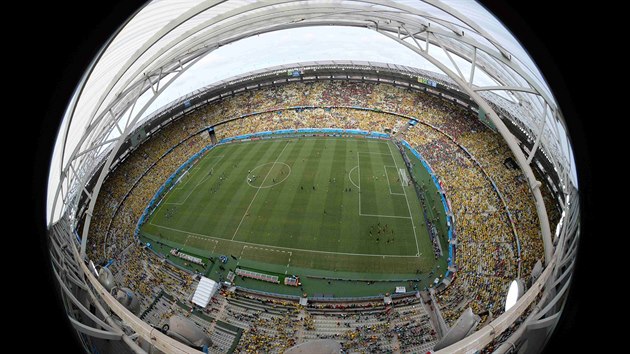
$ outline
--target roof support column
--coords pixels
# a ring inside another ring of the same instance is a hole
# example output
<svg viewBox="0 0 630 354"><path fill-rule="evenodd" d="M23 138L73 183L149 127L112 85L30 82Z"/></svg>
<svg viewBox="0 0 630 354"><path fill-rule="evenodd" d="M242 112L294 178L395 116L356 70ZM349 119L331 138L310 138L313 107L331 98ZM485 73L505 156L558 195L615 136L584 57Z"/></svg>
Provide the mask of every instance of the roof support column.
<svg viewBox="0 0 630 354"><path fill-rule="evenodd" d="M471 63L471 67L469 81L469 86L472 87L473 85L475 69L476 65L477 55L477 48L475 47L473 47L473 57Z"/></svg>
<svg viewBox="0 0 630 354"><path fill-rule="evenodd" d="M547 109L545 108L543 119L534 144L529 154L527 161L529 165L533 159L538 148L544 132L544 128L546 124L547 113Z"/></svg>
<svg viewBox="0 0 630 354"><path fill-rule="evenodd" d="M175 75L157 91L155 93L135 116L127 125L123 133L119 136L102 169L95 185L92 191L93 198L90 201L84 225L82 232L82 236L80 252L80 257L85 257L85 253L90 224L93 215L93 211L99 194L100 189L107 175L115 157L120 148L135 126L135 124L158 96L192 66L205 56L201 55L199 57L190 62L180 71Z"/></svg>
<svg viewBox="0 0 630 354"><path fill-rule="evenodd" d="M528 181L535 199L537 212L545 250L545 260L547 265L551 261L553 254L553 247L549 222L543 198L540 189L541 183L536 178L524 154L521 150L515 138L488 103L474 90L470 87L466 81L438 60L430 55L419 46L415 46L399 39L395 36L389 33L382 31L378 32L412 50L427 60L441 70L459 85L487 114L502 136L505 140L516 159L519 166L525 175Z"/></svg>

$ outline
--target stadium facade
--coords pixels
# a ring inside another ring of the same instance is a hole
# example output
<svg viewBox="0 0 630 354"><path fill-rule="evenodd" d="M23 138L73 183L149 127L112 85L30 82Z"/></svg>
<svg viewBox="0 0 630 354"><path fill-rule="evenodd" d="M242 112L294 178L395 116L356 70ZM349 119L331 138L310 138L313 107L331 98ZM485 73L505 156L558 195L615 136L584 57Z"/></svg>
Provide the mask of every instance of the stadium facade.
<svg viewBox="0 0 630 354"><path fill-rule="evenodd" d="M144 322L99 282L93 264L86 254L90 227L98 195L107 176L131 152L161 128L195 110L247 91L294 82L335 81L377 82L425 92L455 103L475 113L503 137L527 181L534 199L544 247L544 262L530 274L521 276L533 281L510 309L464 338L438 351L466 353L481 350L492 344L493 352L539 352L553 331L567 297L579 238L580 224L579 196L569 139L562 113L538 69L520 46L485 28L468 10L461 12L452 4L435 1L286 1L228 1L150 2L130 18L101 50L79 84L68 107L57 142L51 174L48 224L52 265L71 322L88 352L104 339L113 342L106 348L134 352L198 352L191 347ZM308 26L351 26L377 32L416 53L439 69L442 73L386 63L351 61L305 62L273 67L232 77L186 95L149 115L145 114L151 103L186 71L217 48L258 34ZM562 216L555 230L551 229L541 188L550 188ZM497 83L492 86L473 85L475 70L484 72ZM451 63L446 63L429 50L429 43L443 50ZM470 62L469 75L465 75L451 55ZM149 101L137 107L138 97L147 92L153 92ZM497 92L509 92L510 100ZM538 181L536 174L546 178Z"/></svg>

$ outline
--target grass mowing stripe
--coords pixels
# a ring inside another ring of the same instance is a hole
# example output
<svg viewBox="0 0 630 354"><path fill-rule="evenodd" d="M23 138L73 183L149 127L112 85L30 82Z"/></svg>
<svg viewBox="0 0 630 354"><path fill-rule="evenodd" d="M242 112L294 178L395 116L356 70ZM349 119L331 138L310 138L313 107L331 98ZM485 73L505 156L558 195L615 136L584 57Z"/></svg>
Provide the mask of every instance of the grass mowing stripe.
<svg viewBox="0 0 630 354"><path fill-rule="evenodd" d="M331 155L328 174L328 184L329 188L324 199L324 208L325 212L322 216L319 232L322 238L325 236L332 249L339 250L343 248L348 249L347 246L340 245L341 241L341 225L343 222L343 199L346 187L344 182L346 153L346 143L342 140L336 140L331 147Z"/></svg>
<svg viewBox="0 0 630 354"><path fill-rule="evenodd" d="M219 188L218 194L219 198L212 204L212 217L214 224L206 224L206 227L210 227L220 235L224 235L232 234L236 228L247 202L252 198L256 190L250 187L246 183L246 179L250 171L262 161L268 161L276 152L278 146L277 142L260 142L260 149L252 149L245 144L238 144L236 145L241 153L237 155L233 155L230 161L232 167L228 170L222 172L226 174L227 178Z"/></svg>
<svg viewBox="0 0 630 354"><path fill-rule="evenodd" d="M358 201L358 212L360 216L362 212L361 205L361 189L360 191L361 185L361 176L360 159L358 151L357 154L357 166L358 182L357 180L359 190L358 193L359 196Z"/></svg>
<svg viewBox="0 0 630 354"><path fill-rule="evenodd" d="M190 182L191 179L195 178L194 186L191 188L186 188L191 190L182 201L181 198L181 194L177 200L178 201L173 201L174 198L171 198L167 204L171 204L180 205L184 204L197 188L205 182L207 181L210 176L209 173L204 173L208 170L207 166L200 167L197 170L189 173L194 173L194 176L192 176L185 182ZM224 155L220 155L218 156L212 156L212 158L205 159L204 161L210 161L215 163L210 164L209 170L211 170L220 162ZM201 180L197 181L199 178L199 176L202 176ZM182 185L180 189L184 189L184 185Z"/></svg>
<svg viewBox="0 0 630 354"><path fill-rule="evenodd" d="M336 147L339 141L335 140L328 144L324 144L320 159L321 163L318 169L321 188L316 191L317 195L318 206L321 210L316 211L320 214L313 217L314 221L319 220L318 226L315 230L320 243L325 243L328 249L337 249L338 245L337 238L339 212L340 204L339 197L342 190L336 182L336 178L333 174L336 157ZM334 208L332 204L337 204ZM333 223L333 228L330 227Z"/></svg>
<svg viewBox="0 0 630 354"><path fill-rule="evenodd" d="M273 153L273 149L250 149L245 145L236 144L230 147L229 155L222 166L215 171L213 179L204 192L199 194L197 204L193 206L192 214L196 215L196 219L188 220L188 225L194 222L195 230L202 233L209 229L215 233L221 235L233 232L236 227L237 220L235 214L242 215L244 200L250 200L255 191L250 188L243 188L243 182L248 168L253 167L247 161L261 159Z"/></svg>
<svg viewBox="0 0 630 354"><path fill-rule="evenodd" d="M372 168L372 154L358 154L359 166L359 185L361 189L360 192L361 197L360 201L359 214L380 214L376 207L376 184L374 178L375 177Z"/></svg>
<svg viewBox="0 0 630 354"><path fill-rule="evenodd" d="M303 141L294 161L292 168L292 172L295 182L293 195L287 195L286 199L290 206L286 214L285 222L279 227L283 234L288 235L290 243L300 239L302 222L306 219L306 205L312 191L311 187L313 186L312 172L310 168L310 157L315 147L315 141L310 139Z"/></svg>
<svg viewBox="0 0 630 354"><path fill-rule="evenodd" d="M300 182L301 172L307 164L300 164L304 151L305 145L293 142L290 151L285 152L285 161L291 168L291 175L286 180L274 188L274 191L267 193L262 210L264 214L261 225L258 229L265 235L265 243L285 246L289 247L296 244L299 239L299 227L301 223L301 219L295 216L296 211L292 208L292 204L295 200L296 194L303 194L303 190L300 190Z"/></svg>
<svg viewBox="0 0 630 354"><path fill-rule="evenodd" d="M419 249L417 236L416 229L413 217L411 219L414 235L414 236L416 243L417 255L421 254L420 253L420 249ZM411 209L409 205L409 201L407 195L406 190L403 188L405 199L409 213L410 216L414 215L411 213ZM392 152L391 151L391 144L393 143L389 143L387 144L396 167L398 170L398 164Z"/></svg>
<svg viewBox="0 0 630 354"><path fill-rule="evenodd" d="M265 188L258 196L250 211L251 217L245 221L246 231L241 231L238 239L251 240L255 240L260 243L284 245L288 236L282 233L277 226L285 220L287 210L286 197L295 192L291 185L293 181L293 167L294 156L298 151L297 144L290 141L288 149L283 152L283 157L275 164L270 169L266 184L269 188Z"/></svg>
<svg viewBox="0 0 630 354"><path fill-rule="evenodd" d="M238 232L240 227L248 213L253 203L261 189L257 189L242 217L232 237L233 241L235 237ZM276 163L286 148L289 144L289 142L287 142L284 146L281 152L277 156L276 161L275 159L274 164ZM270 169L265 176L261 185L265 185L265 181L266 181L272 169Z"/></svg>
<svg viewBox="0 0 630 354"><path fill-rule="evenodd" d="M326 251L298 248L277 246L273 246L265 244L261 244L237 240L233 240L222 238L212 236L189 232L185 230L180 230L160 225L153 225L159 228L166 229L184 234L190 234L202 237L206 237L212 239L216 239L219 241L237 243L245 245L276 248L293 252L317 253L321 254L342 255L370 257L406 258L416 258L416 255L408 255L386 254L353 253L345 252Z"/></svg>
<svg viewBox="0 0 630 354"><path fill-rule="evenodd" d="M425 228L412 228L423 222L419 203L405 191L410 187L395 186L406 193L395 194L394 184L402 158L397 159L387 141L359 138L328 138L324 139L290 138L291 144L285 138L226 144L211 150L198 164L182 190L171 191L168 197L184 199L194 185L205 177L211 165L219 160L213 172L168 219L163 213L155 213L141 231L143 236L153 240L168 241L167 251L169 247L186 245L185 249L205 255L232 254L238 256L246 246L292 252L291 261L277 252L249 249L243 253L242 264L274 272L333 277L343 274L349 278L380 279L418 278L417 269L427 273L443 260L435 261ZM370 228L379 223L388 225L388 230L395 230L395 242L385 242L388 236L370 237ZM337 294L373 294L378 286L340 286ZM330 292L326 282L310 279L304 291ZM205 272L215 280L236 265L229 262L224 273L216 267ZM254 186L247 184L248 171L265 164L255 171L259 177ZM251 279L241 285L276 292ZM290 166L291 174L280 182L275 178L282 175L283 166ZM276 285L278 292L289 293L294 289ZM363 213L370 215L359 216L359 197ZM364 189L360 192L351 179ZM242 218L248 207L250 216ZM423 281L430 280L427 275L422 275ZM413 247L423 255L416 256ZM255 186L269 187L261 190Z"/></svg>
<svg viewBox="0 0 630 354"><path fill-rule="evenodd" d="M357 159L356 152L358 148L357 140L347 139L344 142L345 151L344 174L345 187L347 187L349 191L343 194L342 202L344 206L342 210L342 218L340 226L340 232L339 236L341 239L338 250L349 249L349 245L360 242L360 234L357 238L357 230L361 230L361 219L357 214L357 208L359 195L359 190L350 179L350 174L354 169L354 180L358 180L357 167Z"/></svg>
<svg viewBox="0 0 630 354"><path fill-rule="evenodd" d="M304 235L300 239L301 243L308 246L305 248L315 248L319 245L326 248L327 244L321 242L320 235L318 234L320 217L319 217L323 211L322 199L325 188L321 179L322 171L325 160L322 156L322 152L325 141L318 140L312 142L313 146L309 156L306 157L307 167L304 174L305 182L310 183L305 188L305 193L303 193L304 213L298 228L300 235Z"/></svg>

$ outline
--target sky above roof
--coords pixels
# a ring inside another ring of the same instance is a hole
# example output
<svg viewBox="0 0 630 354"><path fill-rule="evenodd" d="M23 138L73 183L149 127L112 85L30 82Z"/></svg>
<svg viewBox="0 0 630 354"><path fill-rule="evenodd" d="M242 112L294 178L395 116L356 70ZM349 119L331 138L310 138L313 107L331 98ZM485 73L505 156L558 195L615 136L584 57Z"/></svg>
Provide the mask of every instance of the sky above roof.
<svg viewBox="0 0 630 354"><path fill-rule="evenodd" d="M409 49L374 31L351 27L329 27L299 28L263 34L226 45L208 54L179 78L157 98L145 113L145 116L174 100L193 91L224 79L251 71L284 64L322 60L358 60L398 64L432 71L441 72L435 66ZM477 70L475 83L479 85L495 85L491 78ZM439 47L431 46L430 51L443 62L452 67L448 58ZM466 75L470 69L470 64L456 56L457 63ZM151 94L147 93L139 103L147 102Z"/></svg>
<svg viewBox="0 0 630 354"><path fill-rule="evenodd" d="M398 64L433 71L440 72L436 67L406 47L373 30L365 28L328 26L324 27L306 27L267 33L243 39L221 47L209 53L174 82L145 110L141 116L145 117L176 99L218 81L251 71L284 64L324 60L359 60ZM523 48L497 19L473 0L443 0L442 2L455 9L489 32L495 40L519 59L547 91L548 89L540 73ZM89 120L87 113L93 110L94 99L79 100L66 141L58 140L55 148L49 181L48 202L49 216L60 173L84 132ZM161 16L159 23L167 24L171 11L157 11L163 6L174 6L171 10L185 11L187 7L196 4L199 0L189 0L178 2L161 1L150 3L145 10L137 14L146 16L137 26L136 31L146 24L151 24L151 16ZM89 88L82 89L81 95L96 97L107 80L97 80L112 72L106 64L99 71L92 73L90 79L95 87L92 94ZM423 2L415 0L395 0L428 13L435 19L444 17L443 12ZM441 48L431 45L429 50L433 56L448 67L454 69L453 64ZM494 81L478 67L475 72L475 84L480 86L495 85ZM471 65L466 60L451 54L463 75L467 78ZM142 37L132 36L128 42L137 42L118 55L131 55L142 42ZM148 90L134 105L136 111L150 99L152 91ZM125 62L126 58L112 55L110 64ZM571 153L566 137L561 138L561 146ZM107 140L116 138L120 132L113 128ZM120 126L125 125L129 115L124 113ZM451 24L462 25L461 21L450 17ZM108 48L113 50L127 43L118 43ZM61 149L65 149L64 162L61 158ZM503 92L494 92L507 98ZM64 122L69 121L66 115ZM235 0L227 2L239 3Z"/></svg>

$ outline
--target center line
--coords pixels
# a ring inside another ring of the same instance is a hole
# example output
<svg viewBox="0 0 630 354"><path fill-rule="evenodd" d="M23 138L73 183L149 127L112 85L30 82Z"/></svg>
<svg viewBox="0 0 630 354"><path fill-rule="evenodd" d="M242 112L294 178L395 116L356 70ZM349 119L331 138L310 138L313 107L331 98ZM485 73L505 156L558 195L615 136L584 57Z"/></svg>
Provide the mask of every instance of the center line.
<svg viewBox="0 0 630 354"><path fill-rule="evenodd" d="M235 240L234 239L241 225L255 199L257 195L260 191L263 188L259 188L256 192L250 203L237 227L233 236L231 240ZM264 178L261 184L263 186L265 182L270 173L282 154L286 148L289 144L289 142L287 142L287 143L274 162L271 169L268 172Z"/></svg>

